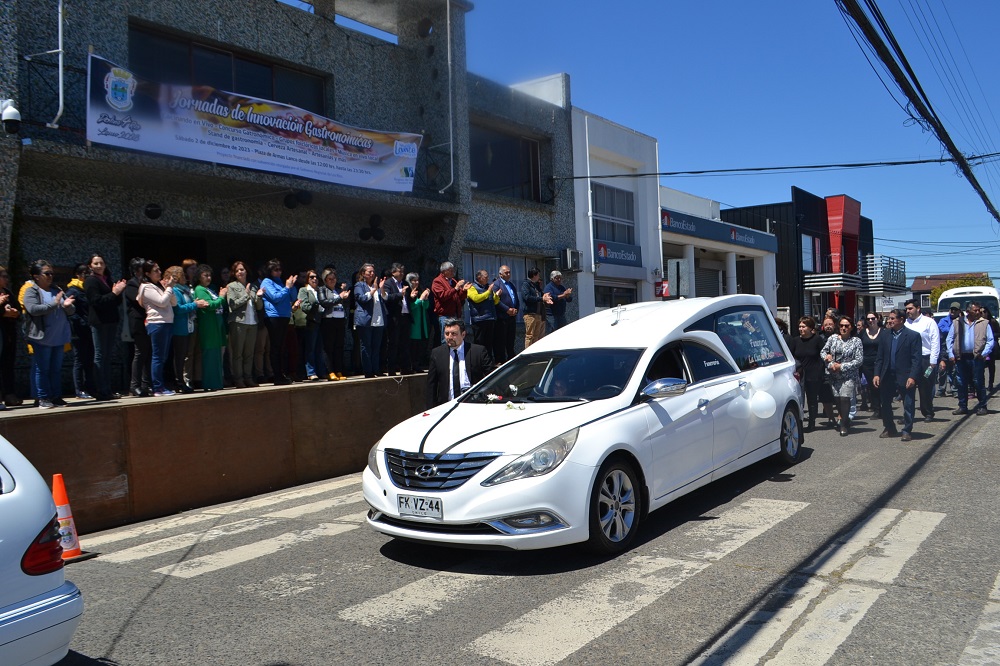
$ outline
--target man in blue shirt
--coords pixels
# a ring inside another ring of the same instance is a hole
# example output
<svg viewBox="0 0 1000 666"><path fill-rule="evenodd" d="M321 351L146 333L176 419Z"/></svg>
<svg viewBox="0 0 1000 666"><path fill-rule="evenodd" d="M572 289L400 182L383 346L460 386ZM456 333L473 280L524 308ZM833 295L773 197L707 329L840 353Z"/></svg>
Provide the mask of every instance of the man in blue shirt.
<svg viewBox="0 0 1000 666"><path fill-rule="evenodd" d="M968 414L968 390L970 385L974 385L978 403L974 412L978 415L987 415L987 393L985 387L984 374L986 362L986 357L993 348L995 340L988 321L982 315L981 303L974 301L968 305L966 317L954 320L946 342L949 358L955 363L956 377L958 381L958 408L951 413L955 415ZM945 365L943 360L940 365Z"/></svg>
<svg viewBox="0 0 1000 666"><path fill-rule="evenodd" d="M567 303L571 301L573 289L563 286L561 272L553 270L550 274L550 281L543 291L551 296L551 303L546 305L547 334L564 326L568 323L566 317L566 311Z"/></svg>

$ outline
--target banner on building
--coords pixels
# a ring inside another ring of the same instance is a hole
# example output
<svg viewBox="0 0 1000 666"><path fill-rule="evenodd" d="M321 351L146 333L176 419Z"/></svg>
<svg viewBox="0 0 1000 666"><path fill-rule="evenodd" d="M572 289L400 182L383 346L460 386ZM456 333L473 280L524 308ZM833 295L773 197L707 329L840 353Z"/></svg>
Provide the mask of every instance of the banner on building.
<svg viewBox="0 0 1000 666"><path fill-rule="evenodd" d="M420 134L383 132L351 127L293 106L207 87L164 84L138 79L128 70L91 54L88 65L87 139L91 142L173 156L291 175L350 186L398 192L412 192L416 161L421 139Z"/></svg>

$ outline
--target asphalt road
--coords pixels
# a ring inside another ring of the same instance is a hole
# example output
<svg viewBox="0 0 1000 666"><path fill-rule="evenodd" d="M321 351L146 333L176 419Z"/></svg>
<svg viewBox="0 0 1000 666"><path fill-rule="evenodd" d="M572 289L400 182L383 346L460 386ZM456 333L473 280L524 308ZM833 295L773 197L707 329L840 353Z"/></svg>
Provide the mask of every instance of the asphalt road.
<svg viewBox="0 0 1000 666"><path fill-rule="evenodd" d="M696 492L651 515L634 550L611 560L596 559L572 548L522 553L451 550L392 541L364 526L359 474L83 537L83 548L101 555L69 566L66 574L82 589L87 608L64 665L550 664L993 664L1000 663L1000 499L1000 438L997 415L953 417L954 399L937 399L938 419L916 425L913 442L877 439L882 425L860 419L849 438L827 429L808 435L802 462L791 468L767 461Z"/></svg>

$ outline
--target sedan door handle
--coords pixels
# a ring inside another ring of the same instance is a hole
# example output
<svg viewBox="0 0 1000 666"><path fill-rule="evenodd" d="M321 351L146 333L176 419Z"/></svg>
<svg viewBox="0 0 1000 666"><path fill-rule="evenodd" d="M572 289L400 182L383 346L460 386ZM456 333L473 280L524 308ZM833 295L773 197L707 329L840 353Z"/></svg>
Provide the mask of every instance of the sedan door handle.
<svg viewBox="0 0 1000 666"><path fill-rule="evenodd" d="M698 408L701 409L706 409L709 404L709 400L703 398L698 400Z"/></svg>
<svg viewBox="0 0 1000 666"><path fill-rule="evenodd" d="M748 386L748 382L743 380L741 380L738 385L740 390L746 390Z"/></svg>

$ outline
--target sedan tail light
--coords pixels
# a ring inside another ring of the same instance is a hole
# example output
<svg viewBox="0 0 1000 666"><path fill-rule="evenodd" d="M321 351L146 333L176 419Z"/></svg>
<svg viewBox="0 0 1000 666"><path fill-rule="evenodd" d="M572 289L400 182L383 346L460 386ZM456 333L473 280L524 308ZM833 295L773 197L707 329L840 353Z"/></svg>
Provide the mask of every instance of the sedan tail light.
<svg viewBox="0 0 1000 666"><path fill-rule="evenodd" d="M35 539L26 551L21 561L21 568L24 573L30 575L44 575L61 569L64 565L62 557L63 549L59 529L59 523L55 515L50 522Z"/></svg>

